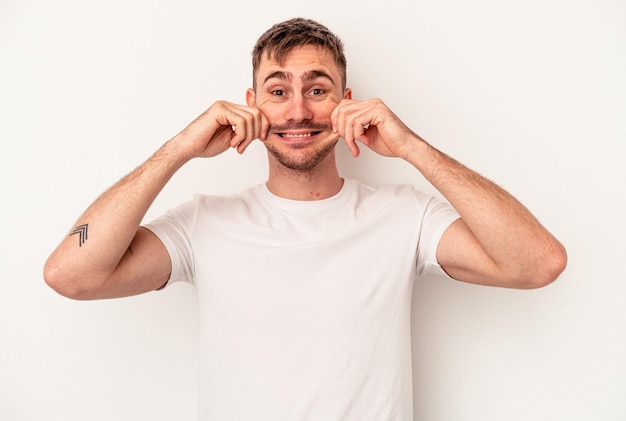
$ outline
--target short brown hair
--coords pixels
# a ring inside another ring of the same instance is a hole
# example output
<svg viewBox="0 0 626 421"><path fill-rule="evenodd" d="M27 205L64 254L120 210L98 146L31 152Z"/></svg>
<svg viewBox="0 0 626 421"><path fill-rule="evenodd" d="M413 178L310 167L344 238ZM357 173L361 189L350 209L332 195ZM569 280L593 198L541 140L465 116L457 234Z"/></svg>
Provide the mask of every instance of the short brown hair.
<svg viewBox="0 0 626 421"><path fill-rule="evenodd" d="M307 45L316 45L326 50L332 54L340 72L342 88L346 88L346 70L347 64L343 49L343 42L325 26L311 19L299 18L294 18L274 25L257 40L252 53L253 75L253 87L256 88L256 73L264 54L269 58L282 63L288 54L296 47Z"/></svg>

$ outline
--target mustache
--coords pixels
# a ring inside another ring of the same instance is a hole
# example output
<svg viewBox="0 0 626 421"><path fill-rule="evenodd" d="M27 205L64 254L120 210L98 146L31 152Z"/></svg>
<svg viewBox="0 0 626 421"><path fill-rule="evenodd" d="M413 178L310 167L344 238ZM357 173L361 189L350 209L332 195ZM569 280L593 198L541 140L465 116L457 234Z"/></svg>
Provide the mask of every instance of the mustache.
<svg viewBox="0 0 626 421"><path fill-rule="evenodd" d="M268 131L275 133L283 132L291 130L301 130L318 131L322 131L331 130L331 125L327 123L311 122L295 122L291 121L286 124L282 125L271 125Z"/></svg>

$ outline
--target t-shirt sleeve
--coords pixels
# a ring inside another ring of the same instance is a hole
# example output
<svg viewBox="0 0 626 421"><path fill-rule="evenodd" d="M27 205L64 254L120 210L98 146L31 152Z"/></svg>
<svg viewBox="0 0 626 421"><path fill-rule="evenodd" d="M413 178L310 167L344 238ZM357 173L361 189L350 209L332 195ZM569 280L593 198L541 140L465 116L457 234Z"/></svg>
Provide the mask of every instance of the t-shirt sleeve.
<svg viewBox="0 0 626 421"><path fill-rule="evenodd" d="M167 285L176 282L186 282L194 284L194 256L191 244L191 232L192 234L191 222L195 213L196 203L191 201L169 211L165 214L147 224L142 226L151 231L162 241L168 252L171 260L172 270Z"/></svg>
<svg viewBox="0 0 626 421"><path fill-rule="evenodd" d="M450 277L438 263L436 253L441 238L443 234L452 223L460 217L457 211L449 204L431 196L426 202L419 236L417 261L418 263L417 272L418 276L431 274L441 276ZM420 201L424 200L421 193L416 192Z"/></svg>

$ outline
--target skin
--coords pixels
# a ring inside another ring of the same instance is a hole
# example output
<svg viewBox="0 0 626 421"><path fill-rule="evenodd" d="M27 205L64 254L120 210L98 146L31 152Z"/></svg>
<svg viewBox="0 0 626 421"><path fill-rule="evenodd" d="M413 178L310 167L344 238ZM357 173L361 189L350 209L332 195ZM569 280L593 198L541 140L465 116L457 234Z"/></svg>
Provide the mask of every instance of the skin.
<svg viewBox="0 0 626 421"><path fill-rule="evenodd" d="M264 57L257 71L256 90L250 89L246 92L246 106L219 100L162 147L144 163L109 189L86 210L47 261L44 270L45 281L60 294L76 299L95 299L127 296L158 289L166 283L172 270L169 255L158 237L139 226L151 204L176 171L193 158L211 158L233 147L241 154L257 138L267 146L269 166L268 188L276 195L295 200L315 200L334 196L343 185L336 166L334 146L342 138L355 158L359 155L360 147L367 147L381 155L405 159L442 193L462 216L444 232L437 251L438 261L449 275L461 281L511 288L537 288L552 282L566 267L566 253L561 244L509 193L434 148L412 131L379 99L354 101L351 90L342 86L337 66L330 55L313 45L295 48L282 64Z"/></svg>
<svg viewBox="0 0 626 421"><path fill-rule="evenodd" d="M338 174L335 158L334 146L339 139L339 134L332 125L331 115L343 99L351 99L351 89L342 89L339 71L331 56L315 46L304 46L292 52L285 63L281 64L265 58L257 72L257 90L249 89L245 95L248 106L258 108L272 125L264 142L268 149L269 171L268 187L274 194L287 198L298 200L312 200L330 197L339 191L343 183Z"/></svg>

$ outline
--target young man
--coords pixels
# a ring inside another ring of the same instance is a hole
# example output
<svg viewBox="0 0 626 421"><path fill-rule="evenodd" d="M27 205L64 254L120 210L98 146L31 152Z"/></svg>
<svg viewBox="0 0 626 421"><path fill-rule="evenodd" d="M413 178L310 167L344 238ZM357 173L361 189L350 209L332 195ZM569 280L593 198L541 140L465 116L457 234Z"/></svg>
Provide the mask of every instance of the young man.
<svg viewBox="0 0 626 421"><path fill-rule="evenodd" d="M152 291L179 280L196 284L200 303L202 338L200 418L220 420L370 420L412 420L410 309L412 281L427 271L471 283L517 288L537 288L552 282L564 269L567 255L559 242L510 194L438 151L405 126L381 100L355 101L346 85L346 62L341 41L325 27L311 20L295 19L272 26L258 41L253 52L253 88L247 91L247 106L218 101L174 138L165 143L150 159L107 191L84 213L46 263L45 280L59 293L77 299L113 298ZM233 147L241 154L257 138L268 148L269 180L234 197L200 196L142 227L141 222L149 206L175 172L194 157L213 157ZM403 158L412 164L452 204L440 203L406 185L375 189L340 177L335 163L335 144L342 138L355 157L359 154L359 143L382 155Z"/></svg>

